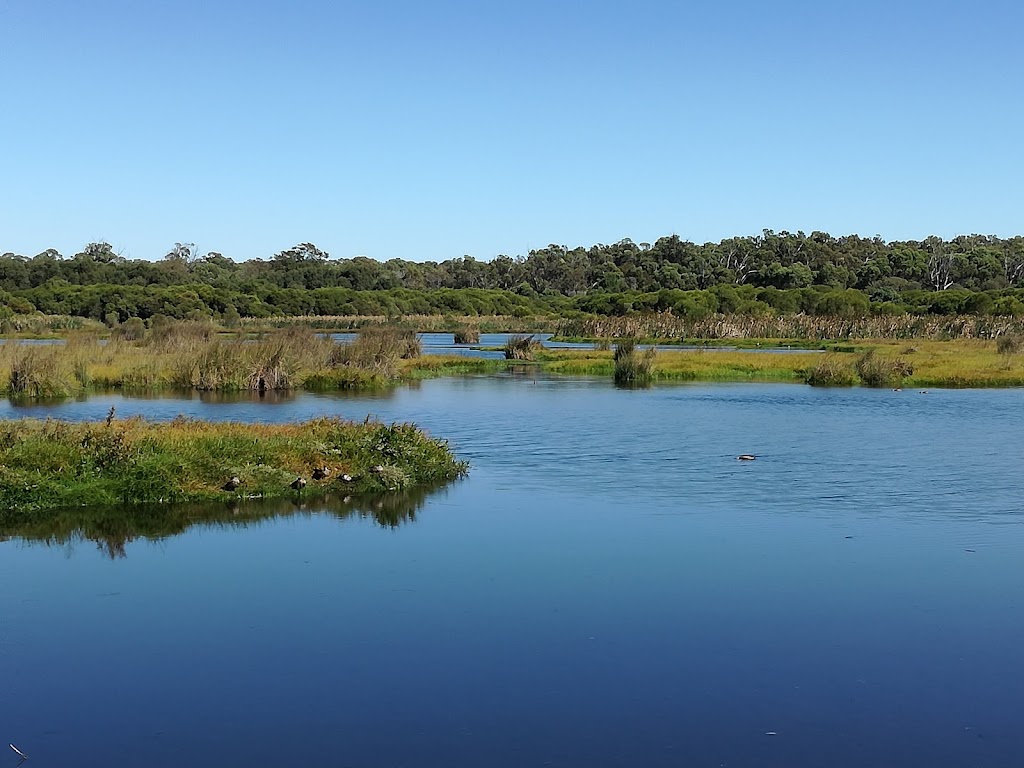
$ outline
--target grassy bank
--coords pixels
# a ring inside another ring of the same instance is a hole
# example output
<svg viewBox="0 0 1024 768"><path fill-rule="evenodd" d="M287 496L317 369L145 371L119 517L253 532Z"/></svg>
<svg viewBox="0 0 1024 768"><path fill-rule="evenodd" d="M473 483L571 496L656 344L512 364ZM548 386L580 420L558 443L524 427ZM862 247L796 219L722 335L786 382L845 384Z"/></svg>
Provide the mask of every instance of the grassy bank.
<svg viewBox="0 0 1024 768"><path fill-rule="evenodd" d="M654 381L751 381L802 382L823 385L845 385L931 387L993 387L1024 386L1024 351L1000 352L996 342L976 340L899 342L891 340L861 340L850 344L836 345L828 353L798 352L692 350L659 352L654 359L650 376ZM538 359L546 371L560 374L613 376L615 368L614 354L608 351L547 350Z"/></svg>
<svg viewBox="0 0 1024 768"><path fill-rule="evenodd" d="M97 391L155 392L160 391L252 392L325 391L384 387L439 376L498 373L525 362L557 374L617 377L622 383L654 381L800 381L817 385L987 387L1024 385L1024 333L1001 332L991 339L928 340L859 339L803 340L742 339L741 348L725 351L699 349L661 352L655 358L637 353L620 358L617 375L614 354L607 338L598 350L546 350L530 336L513 337L503 349L506 360L455 356L423 356L414 330L400 326L369 326L360 330L356 342L341 345L307 327L293 326L263 333L222 333L210 324L185 322L146 328L140 324L126 324L102 339L95 331L67 331L63 344L34 345L6 344L0 346L0 385L9 397L29 399L70 397ZM806 345L820 351L772 352L773 347L784 344L798 350ZM734 345L735 338L704 343Z"/></svg>
<svg viewBox="0 0 1024 768"><path fill-rule="evenodd" d="M246 497L316 496L332 492L351 494L407 489L446 482L461 475L467 467L453 456L446 443L430 438L410 424L351 423L330 418L285 425L202 422L180 418L168 423L111 419L97 423L26 420L0 421L0 524L26 520L45 511L69 507L156 502L226 501ZM300 477L304 487L297 490L292 486Z"/></svg>

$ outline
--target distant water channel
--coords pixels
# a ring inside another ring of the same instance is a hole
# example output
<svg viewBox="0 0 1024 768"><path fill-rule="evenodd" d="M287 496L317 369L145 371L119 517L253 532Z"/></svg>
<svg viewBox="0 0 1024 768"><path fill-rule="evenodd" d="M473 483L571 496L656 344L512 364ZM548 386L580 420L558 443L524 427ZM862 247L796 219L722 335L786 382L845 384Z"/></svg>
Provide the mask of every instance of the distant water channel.
<svg viewBox="0 0 1024 768"><path fill-rule="evenodd" d="M0 405L3 417L102 418L114 404L118 415L280 421L330 414L414 421L452 444L473 465L468 479L380 515L370 506L282 506L277 516L198 515L178 533L130 539L113 549L102 541L62 534L0 540L0 740L18 745L39 766L754 766L956 766L1024 765L1024 487L1024 391L929 391L826 390L794 385L698 385L623 391L594 379L547 378L533 374L435 380L379 396L255 398L134 399L111 396L49 406Z"/></svg>

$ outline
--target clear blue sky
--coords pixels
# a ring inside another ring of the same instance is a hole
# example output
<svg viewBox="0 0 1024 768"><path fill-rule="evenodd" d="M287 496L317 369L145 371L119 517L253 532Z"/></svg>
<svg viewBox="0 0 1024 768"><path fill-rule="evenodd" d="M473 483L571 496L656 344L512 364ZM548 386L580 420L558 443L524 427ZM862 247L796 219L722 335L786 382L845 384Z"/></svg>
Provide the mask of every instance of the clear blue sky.
<svg viewBox="0 0 1024 768"><path fill-rule="evenodd" d="M700 242L771 228L907 238L975 232L1008 236L1024 231L1024 49L1019 40L1024 14L1019 2L754 2L405 2L75 0L0 0L0 249L32 255L51 246L70 256L87 242L104 238L129 257L159 258L178 240L239 259L268 256L298 241L312 241L336 257L435 259L523 254L549 243L643 242L671 233Z"/></svg>

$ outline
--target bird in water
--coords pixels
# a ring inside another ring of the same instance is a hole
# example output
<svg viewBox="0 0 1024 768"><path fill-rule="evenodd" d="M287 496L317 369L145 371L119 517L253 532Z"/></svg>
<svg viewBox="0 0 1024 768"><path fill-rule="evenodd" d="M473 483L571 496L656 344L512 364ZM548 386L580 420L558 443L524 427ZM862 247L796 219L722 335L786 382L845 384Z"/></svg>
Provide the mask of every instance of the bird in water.
<svg viewBox="0 0 1024 768"><path fill-rule="evenodd" d="M237 476L232 476L222 487L223 491L234 492L239 488L241 484L240 478Z"/></svg>
<svg viewBox="0 0 1024 768"><path fill-rule="evenodd" d="M300 491L307 485L307 481L303 477L299 476L289 485L293 490Z"/></svg>
<svg viewBox="0 0 1024 768"><path fill-rule="evenodd" d="M756 455L748 454L744 454L737 456L737 460L742 461L752 461L756 459Z"/></svg>
<svg viewBox="0 0 1024 768"><path fill-rule="evenodd" d="M324 466L315 468L312 473L312 478L318 481L323 480L329 477L331 471L329 467Z"/></svg>

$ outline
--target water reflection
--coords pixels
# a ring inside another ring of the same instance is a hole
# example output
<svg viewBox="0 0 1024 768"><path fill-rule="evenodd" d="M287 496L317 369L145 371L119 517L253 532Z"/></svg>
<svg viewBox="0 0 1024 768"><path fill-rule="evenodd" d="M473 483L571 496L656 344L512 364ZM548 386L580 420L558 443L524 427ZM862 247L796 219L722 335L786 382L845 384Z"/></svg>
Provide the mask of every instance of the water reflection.
<svg viewBox="0 0 1024 768"><path fill-rule="evenodd" d="M157 541L180 535L194 528L243 528L275 518L326 515L341 521L355 517L372 520L381 527L394 528L413 521L429 496L445 486L438 486L366 496L328 496L306 501L297 497L269 500L245 499L224 503L160 505L142 505L130 507L99 507L65 510L42 521L33 520L10 524L0 524L0 542L19 539L27 542L63 547L72 552L75 545L86 541L95 543L100 552L112 560L127 557L127 545L138 539Z"/></svg>

